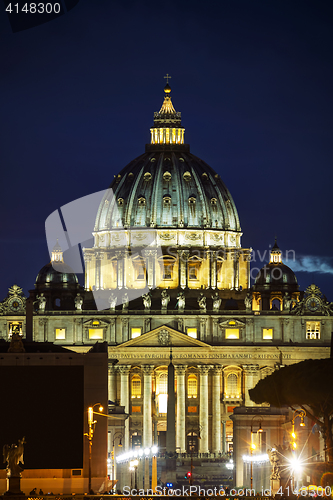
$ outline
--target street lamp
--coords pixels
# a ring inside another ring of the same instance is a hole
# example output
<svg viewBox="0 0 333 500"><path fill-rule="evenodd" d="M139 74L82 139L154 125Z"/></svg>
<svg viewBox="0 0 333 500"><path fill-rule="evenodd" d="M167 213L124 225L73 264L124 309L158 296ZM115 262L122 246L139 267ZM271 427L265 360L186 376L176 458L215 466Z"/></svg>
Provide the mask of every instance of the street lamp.
<svg viewBox="0 0 333 500"><path fill-rule="evenodd" d="M296 410L293 412L292 425L292 431L291 435L293 440L292 443L292 451L294 451L295 455L292 461L293 466L292 470L292 474L291 478L292 482L292 489L294 486L295 480L295 470L297 471L296 472L300 472L300 466L296 456L296 450L297 446L295 428L295 419L299 417L301 419L300 426L301 427L305 427L305 424L304 419L306 415L306 414L305 410L301 409L303 410Z"/></svg>
<svg viewBox="0 0 333 500"><path fill-rule="evenodd" d="M130 465L129 470L134 471L134 476L135 482L134 487L137 491L137 468L139 463L138 459L137 459L130 461Z"/></svg>
<svg viewBox="0 0 333 500"><path fill-rule="evenodd" d="M256 415L252 418L251 425L251 435L250 454L250 470L251 492L253 488L253 452L256 448L256 446L253 442L253 423L256 418L260 419L259 426L257 433L262 433L263 431L261 424L262 418Z"/></svg>
<svg viewBox="0 0 333 500"><path fill-rule="evenodd" d="M102 407L100 403L96 403L92 406L88 407L87 413L88 419L88 432L83 435L87 436L89 444L89 453L88 484L88 493L91 494L91 473L92 451L92 443L94 434L95 426L97 422L94 418L94 413L98 414L98 413L103 411L103 405ZM94 412L94 407L96 406L99 405L99 412Z"/></svg>
<svg viewBox="0 0 333 500"><path fill-rule="evenodd" d="M112 482L112 488L115 489L115 484L116 486L115 479L116 481L115 456L115 441L118 437L119 439L118 447L122 447L122 441L121 441L124 436L123 435L121 432L115 432L113 437L112 444L112 478L111 476Z"/></svg>

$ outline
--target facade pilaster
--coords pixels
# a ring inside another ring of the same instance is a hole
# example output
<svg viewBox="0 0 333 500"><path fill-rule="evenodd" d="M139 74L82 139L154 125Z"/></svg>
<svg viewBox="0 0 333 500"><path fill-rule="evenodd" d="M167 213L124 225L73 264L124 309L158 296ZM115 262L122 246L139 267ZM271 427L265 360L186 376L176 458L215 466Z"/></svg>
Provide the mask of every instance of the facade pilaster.
<svg viewBox="0 0 333 500"><path fill-rule="evenodd" d="M74 321L74 342L77 346L77 344L82 344L83 342L83 319L81 318L75 318Z"/></svg>
<svg viewBox="0 0 333 500"><path fill-rule="evenodd" d="M233 288L236 290L240 289L239 288L239 262L240 256L238 251L235 251L233 255L234 263L234 283Z"/></svg>
<svg viewBox="0 0 333 500"><path fill-rule="evenodd" d="M122 365L118 367L121 376L120 389L120 405L125 407L125 413L129 414L129 372L132 365ZM128 450L130 442L129 435L129 417L124 422L124 451Z"/></svg>
<svg viewBox="0 0 333 500"><path fill-rule="evenodd" d="M115 331L116 319L114 318L113 317L110 321L110 342L114 343L116 340Z"/></svg>
<svg viewBox="0 0 333 500"><path fill-rule="evenodd" d="M177 380L177 402L176 425L176 448L177 452L184 453L186 452L186 444L185 421L185 373L188 365L175 365L176 374Z"/></svg>
<svg viewBox="0 0 333 500"><path fill-rule="evenodd" d="M214 251L211 252L210 267L210 274L211 278L210 279L211 287L212 289L216 289L217 285L217 272L216 274L217 269L216 252Z"/></svg>
<svg viewBox="0 0 333 500"><path fill-rule="evenodd" d="M201 439L199 441L199 453L208 453L209 449L208 447L209 427L208 402L208 373L211 366L209 365L198 365L197 367L200 373L200 393L199 416L200 435Z"/></svg>
<svg viewBox="0 0 333 500"><path fill-rule="evenodd" d="M206 336L206 332L207 318L199 318L200 328L200 340L203 341L205 340Z"/></svg>
<svg viewBox="0 0 333 500"><path fill-rule="evenodd" d="M121 318L122 328L122 336L123 342L127 342L125 341L129 340L129 330L128 332L129 326L129 318Z"/></svg>
<svg viewBox="0 0 333 500"><path fill-rule="evenodd" d="M148 283L147 281L148 288L155 288L156 284L156 259L157 251L153 249L148 250L144 251L144 254L146 258L147 278Z"/></svg>
<svg viewBox="0 0 333 500"><path fill-rule="evenodd" d="M154 365L142 365L142 369L144 374L144 378L143 405L143 448L150 448L152 445L152 374L154 369Z"/></svg>
<svg viewBox="0 0 333 500"><path fill-rule="evenodd" d="M116 403L117 388L116 385L116 371L114 365L109 364L108 367L108 397L109 401Z"/></svg>
<svg viewBox="0 0 333 500"><path fill-rule="evenodd" d="M116 254L117 262L117 288L122 289L124 285L124 251L116 251L115 254Z"/></svg>
<svg viewBox="0 0 333 500"><path fill-rule="evenodd" d="M179 267L179 283L181 288L184 289L188 287L188 266L189 250L178 250L179 262L178 269Z"/></svg>
<svg viewBox="0 0 333 500"><path fill-rule="evenodd" d="M245 390L245 406L255 406L255 404L250 398L249 393L248 391L254 387L259 379L259 365L255 364L251 364L247 365L243 365L243 368L245 376L244 388Z"/></svg>
<svg viewBox="0 0 333 500"><path fill-rule="evenodd" d="M49 341L48 340L48 318L40 318L39 321L39 330L40 334L39 335L40 341L45 342Z"/></svg>
<svg viewBox="0 0 333 500"><path fill-rule="evenodd" d="M215 365L213 369L213 382L212 405L212 453L219 453L222 451L221 448L221 376L222 366Z"/></svg>

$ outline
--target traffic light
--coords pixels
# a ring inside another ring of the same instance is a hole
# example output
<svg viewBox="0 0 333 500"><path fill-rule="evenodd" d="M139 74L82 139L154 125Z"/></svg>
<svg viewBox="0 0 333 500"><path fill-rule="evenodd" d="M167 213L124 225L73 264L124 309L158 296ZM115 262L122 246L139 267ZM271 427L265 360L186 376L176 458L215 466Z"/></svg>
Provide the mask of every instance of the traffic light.
<svg viewBox="0 0 333 500"><path fill-rule="evenodd" d="M190 479L192 475L192 474L189 470L189 473L188 471L185 477L185 479Z"/></svg>

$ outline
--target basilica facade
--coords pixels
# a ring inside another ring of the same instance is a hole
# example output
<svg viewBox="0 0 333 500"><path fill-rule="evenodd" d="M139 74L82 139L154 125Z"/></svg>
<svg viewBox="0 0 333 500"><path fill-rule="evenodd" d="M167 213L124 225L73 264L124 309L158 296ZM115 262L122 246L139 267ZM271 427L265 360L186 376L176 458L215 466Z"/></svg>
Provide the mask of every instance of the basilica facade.
<svg viewBox="0 0 333 500"><path fill-rule="evenodd" d="M115 477L115 454L121 440L123 450L138 450L157 445L162 458L166 447L168 380L167 374L171 350L175 373L175 392L176 452L180 467L192 454L204 461L221 464L220 477L231 475L224 466L234 454L235 485L242 486L248 481L242 456L249 453L253 418L266 423L264 447L272 447L276 439L285 442L288 437L281 424L288 421L288 414L272 412L271 418L267 407L259 407L250 400L248 392L261 379L281 367L307 359L329 357L330 336L333 329L333 309L315 284L300 292L295 274L284 262L277 241L271 250L270 261L259 273L252 288L250 284L250 266L251 248L242 248L240 223L234 200L219 175L203 161L192 154L185 140L185 130L171 100L171 88L166 84L162 109L154 114L150 143L145 152L120 171L101 200L92 232L95 241L91 248L84 248L85 286L81 287L76 276L66 264L66 255L56 242L49 262L38 274L34 288L27 300L19 287L13 287L1 304L0 321L2 336L7 342L15 332L36 342L51 342L81 354L87 353L96 342L107 342L109 355L108 380L110 415L123 412L124 418L110 418L108 437L109 475ZM167 480L167 471L161 471L161 478ZM238 419L235 408L243 408ZM233 426L238 429L239 435L234 437ZM319 454L323 445L318 437Z"/></svg>

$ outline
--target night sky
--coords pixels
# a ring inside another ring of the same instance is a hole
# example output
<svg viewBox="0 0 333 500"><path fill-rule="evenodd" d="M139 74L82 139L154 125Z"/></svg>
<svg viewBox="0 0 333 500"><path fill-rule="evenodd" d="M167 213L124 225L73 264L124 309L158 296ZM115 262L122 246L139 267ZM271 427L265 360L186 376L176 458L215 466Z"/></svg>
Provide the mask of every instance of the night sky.
<svg viewBox="0 0 333 500"><path fill-rule="evenodd" d="M242 246L256 250L256 267L262 267L257 251L263 252L273 245L276 234L281 250L296 250L296 261L287 263L296 273L302 290L314 281L333 302L332 160L333 102L333 1L224 0L216 1L144 1L80 0L76 7L54 20L31 29L13 33L2 3L0 21L1 60L0 81L1 99L0 132L1 190L0 301L6 296L8 288L15 282L27 293L33 287L37 273L49 260L45 235L45 220L54 210L74 200L108 187L114 176L130 161L144 152L144 145L150 141L149 127L153 124L153 112L160 109L163 100L164 74L170 73L173 105L182 113L182 123L185 127L185 142L190 144L192 153L200 157L219 173L232 194L238 210L243 233Z"/></svg>

